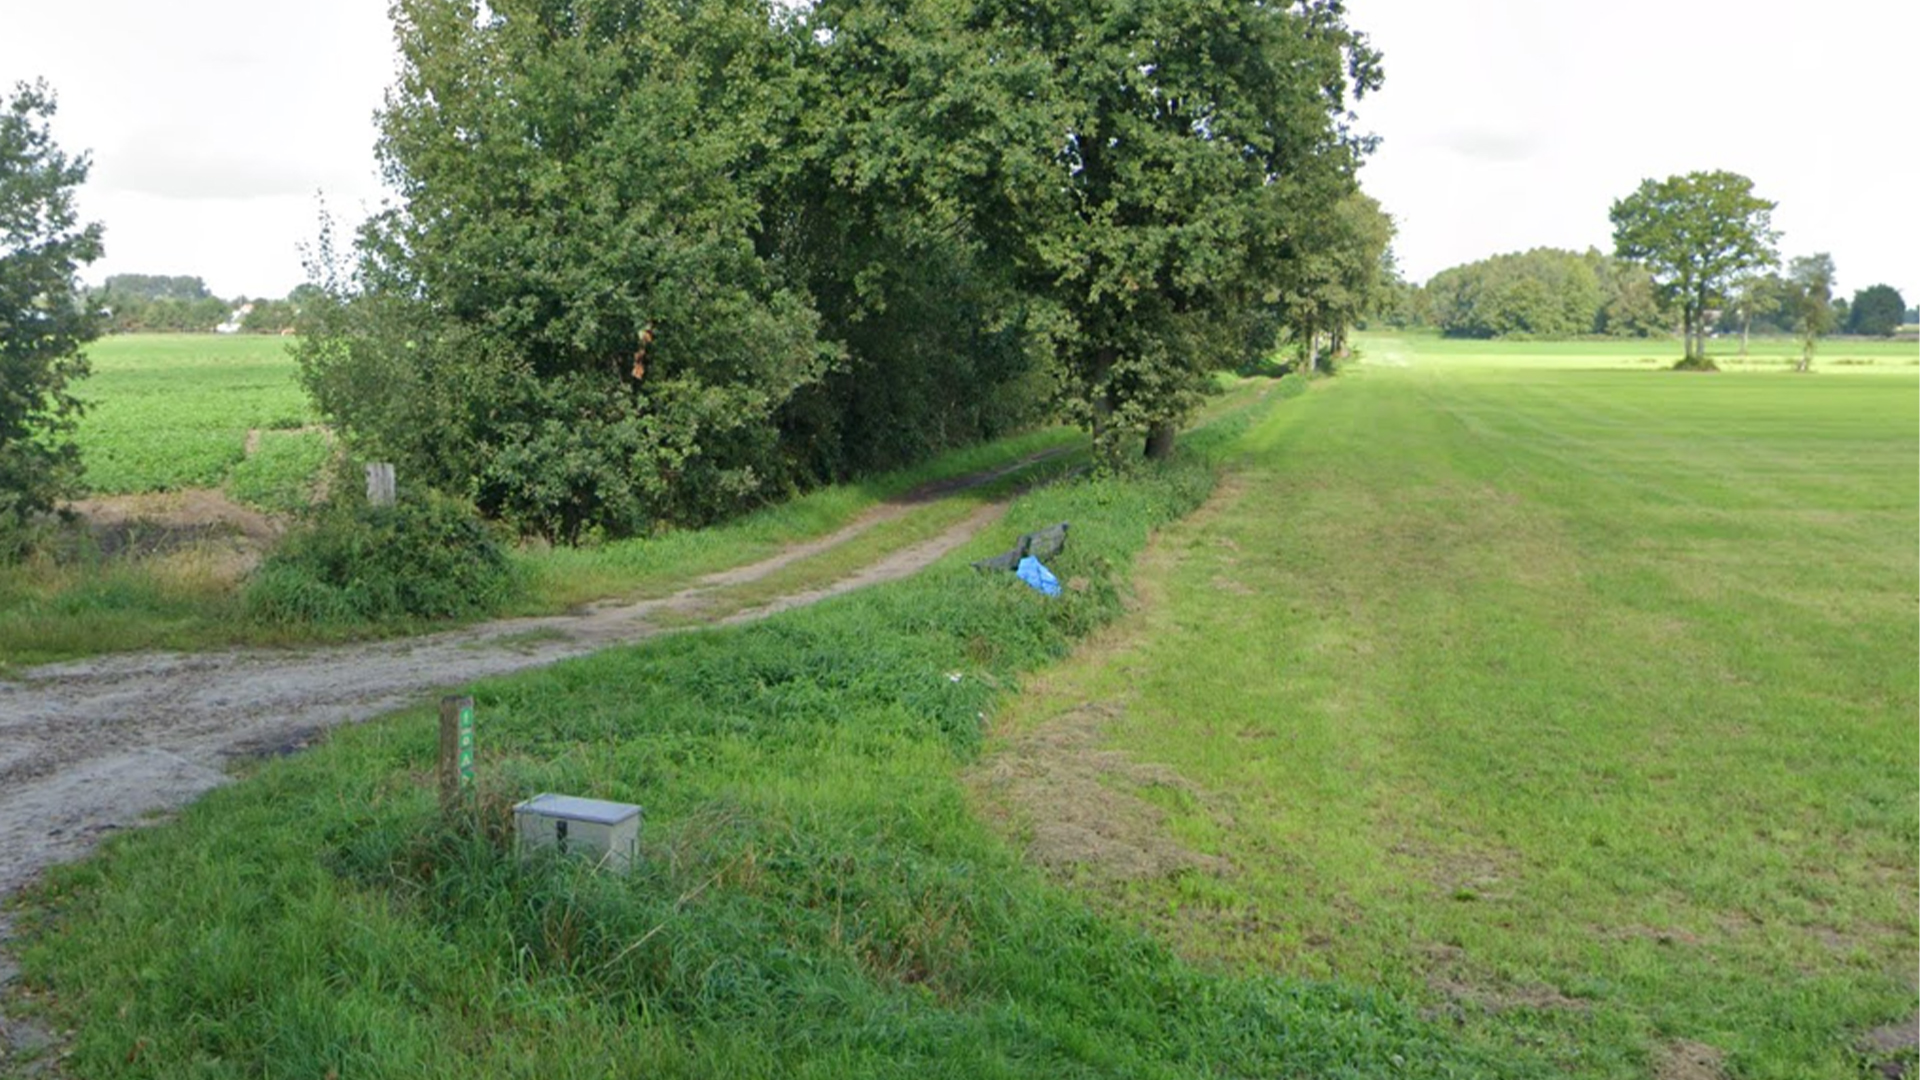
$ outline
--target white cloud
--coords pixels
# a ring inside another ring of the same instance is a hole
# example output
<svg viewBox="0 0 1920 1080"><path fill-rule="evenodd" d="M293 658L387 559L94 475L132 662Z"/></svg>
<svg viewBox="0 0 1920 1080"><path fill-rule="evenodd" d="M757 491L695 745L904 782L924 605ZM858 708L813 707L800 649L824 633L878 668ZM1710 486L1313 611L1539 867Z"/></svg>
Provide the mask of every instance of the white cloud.
<svg viewBox="0 0 1920 1080"><path fill-rule="evenodd" d="M92 280L117 272L197 274L221 295L281 295L302 279L297 246L317 232L317 191L345 218L380 195L372 149L377 134L371 118L393 73L385 0L345 0L300 4L205 0L166 4L128 0L64 0L61 4L11 5L0 41L0 70L8 81L44 76L60 97L54 133L66 150L91 152L92 174L78 195L81 211L107 227L107 255L86 272Z"/></svg>
<svg viewBox="0 0 1920 1080"><path fill-rule="evenodd" d="M1831 0L1816 11L1775 0L1736 5L1709 0L1619 0L1603 5L1511 0L1352 0L1349 18L1386 52L1386 87L1358 104L1362 126L1385 137L1363 180L1401 224L1396 250L1412 278L1501 251L1539 246L1610 247L1607 207L1645 178L1719 167L1748 174L1761 194L1778 201L1784 253L1832 252L1844 292L1883 280L1920 297L1920 244L1909 192L1920 163L1910 121L1914 88L1908 55L1920 32L1920 5L1906 0ZM62 99L55 132L68 150L92 149L95 174L81 194L82 209L108 226L108 256L90 271L197 273L221 293L279 294L301 280L296 245L316 231L316 191L346 220L380 197L371 118L393 73L385 0L261 4L255 0L69 0L10 6L0 44L3 78L47 76Z"/></svg>
<svg viewBox="0 0 1920 1080"><path fill-rule="evenodd" d="M1395 249L1408 276L1418 281L1445 267L1502 252L1540 246L1611 249L1608 207L1645 179L1702 169L1729 169L1752 178L1757 193L1776 202L1784 256L1827 250L1834 255L1843 292L1885 281L1911 299L1920 293L1920 226L1908 211L1920 154L1910 123L1914 87L1907 55L1920 32L1920 6L1900 0L1832 0L1817 11L1775 0L1738 5L1699 0L1620 0L1602 6L1501 0L1439 5L1423 0L1355 0L1348 17L1385 51L1385 86L1359 106L1361 126L1382 136L1381 149L1363 172L1363 183L1401 223Z"/></svg>

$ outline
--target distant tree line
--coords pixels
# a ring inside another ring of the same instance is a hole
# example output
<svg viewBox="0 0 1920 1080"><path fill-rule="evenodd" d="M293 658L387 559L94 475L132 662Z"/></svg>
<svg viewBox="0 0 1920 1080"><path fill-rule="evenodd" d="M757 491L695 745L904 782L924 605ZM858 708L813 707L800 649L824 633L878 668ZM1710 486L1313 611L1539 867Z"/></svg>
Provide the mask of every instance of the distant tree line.
<svg viewBox="0 0 1920 1080"><path fill-rule="evenodd" d="M1589 249L1585 254L1540 247L1526 252L1495 256L1438 272L1423 286L1387 286L1392 297L1382 317L1395 326L1430 326L1449 336L1469 338L1567 338L1585 336L1648 337L1675 334L1680 314L1657 294L1652 275L1642 265ZM1837 332L1866 336L1891 336L1906 317L1902 296L1889 285L1877 285L1856 291L1851 299L1831 294L1834 273L1830 256L1819 254L1790 261L1784 273L1771 269L1738 277L1705 313L1704 326L1722 334L1800 335L1812 319L1822 335ZM1824 315L1809 315L1808 292L1820 297Z"/></svg>
<svg viewBox="0 0 1920 1080"><path fill-rule="evenodd" d="M1287 338L1315 365L1382 292L1390 220L1358 192L1355 171L1371 142L1349 130L1349 101L1379 84L1378 59L1335 0L966 0L825 0L803 7L762 0L621 0L590 5L531 0L400 0L392 7L402 67L380 121L379 159L398 200L347 240L324 230L310 270L323 295L304 309L298 358L317 403L352 445L524 529L566 541L711 520L802 487L902 464L1049 417L1083 424L1104 464L1165 455L1216 370L1266 355Z"/></svg>
<svg viewBox="0 0 1920 1080"><path fill-rule="evenodd" d="M1591 249L1584 254L1554 248L1537 248L1529 251L1495 256L1438 272L1422 287L1405 287L1387 318L1401 325L1430 325L1450 336L1473 338L1561 338L1594 335L1644 337L1670 332L1671 326L1655 291L1650 274L1636 263L1607 256Z"/></svg>
<svg viewBox="0 0 1920 1080"><path fill-rule="evenodd" d="M288 297L279 299L217 298L200 277L181 275L119 274L108 276L100 286L86 291L84 301L101 314L108 332L210 332L226 323L244 308L250 308L238 319L240 332L277 334L294 326L302 303L314 291L312 285L298 285Z"/></svg>

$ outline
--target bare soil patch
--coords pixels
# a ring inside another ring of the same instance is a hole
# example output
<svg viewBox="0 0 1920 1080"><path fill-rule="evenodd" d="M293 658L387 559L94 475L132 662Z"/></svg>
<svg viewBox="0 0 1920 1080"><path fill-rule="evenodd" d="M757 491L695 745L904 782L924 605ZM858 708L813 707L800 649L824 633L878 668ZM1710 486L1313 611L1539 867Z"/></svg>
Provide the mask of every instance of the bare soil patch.
<svg viewBox="0 0 1920 1080"><path fill-rule="evenodd" d="M1724 1055L1719 1049L1706 1044L1689 1040L1675 1040L1662 1047L1655 1057L1655 1080L1724 1080L1726 1074L1723 1063Z"/></svg>
<svg viewBox="0 0 1920 1080"><path fill-rule="evenodd" d="M1123 708L1113 703L1091 703L1049 722L1032 732L1012 739L980 770L976 781L1009 816L1015 829L1025 835L1028 858L1052 872L1106 883L1167 877L1190 870L1223 874L1232 868L1226 860L1185 848L1167 833L1168 811L1140 796L1148 788L1162 788L1206 806L1208 794L1167 766L1137 762L1121 752L1099 748L1105 732Z"/></svg>
<svg viewBox="0 0 1920 1080"><path fill-rule="evenodd" d="M69 508L83 519L105 556L162 554L211 539L239 538L263 550L284 532L283 524L260 512L230 500L221 490L200 488L157 493L99 496L73 502Z"/></svg>
<svg viewBox="0 0 1920 1080"><path fill-rule="evenodd" d="M1902 1080L1916 1073L1916 1061L1920 1059L1920 1012L1913 1017L1873 1029L1861 1037L1856 1044L1858 1049L1871 1062L1874 1073L1889 1080Z"/></svg>

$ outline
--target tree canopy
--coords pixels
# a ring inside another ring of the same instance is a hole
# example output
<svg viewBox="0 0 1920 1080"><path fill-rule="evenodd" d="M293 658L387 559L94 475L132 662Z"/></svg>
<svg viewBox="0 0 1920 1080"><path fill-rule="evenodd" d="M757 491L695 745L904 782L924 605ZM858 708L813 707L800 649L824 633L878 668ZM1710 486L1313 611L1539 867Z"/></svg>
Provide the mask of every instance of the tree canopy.
<svg viewBox="0 0 1920 1080"><path fill-rule="evenodd" d="M89 372L80 348L97 334L97 322L81 302L76 270L102 254L102 227L80 223L73 202L74 190L87 178L87 156L69 156L58 147L49 128L57 100L45 82L20 83L0 105L0 534L78 492L81 471L78 452L68 436L82 408L71 386Z"/></svg>
<svg viewBox="0 0 1920 1080"><path fill-rule="evenodd" d="M1819 254L1791 259L1785 279L1783 306L1801 340L1802 354L1796 370L1803 372L1810 370L1817 340L1832 330L1839 323L1834 307L1833 286L1835 269L1830 254Z"/></svg>
<svg viewBox="0 0 1920 1080"><path fill-rule="evenodd" d="M1428 318L1448 336L1476 338L1511 337L1561 338L1595 334L1637 337L1661 333L1667 328L1660 300L1644 267L1590 250L1584 254L1560 249L1538 248L1524 252L1498 255L1438 272L1425 286Z"/></svg>
<svg viewBox="0 0 1920 1080"><path fill-rule="evenodd" d="M1348 329L1390 304L1397 281L1390 249L1395 229L1392 219L1374 199L1356 190L1331 205L1328 214L1303 214L1290 239L1292 249L1281 278L1276 309L1280 323L1290 331L1307 371L1318 370L1320 341L1324 334L1330 354L1343 354Z"/></svg>
<svg viewBox="0 0 1920 1080"><path fill-rule="evenodd" d="M380 158L399 199L361 229L350 257L335 257L330 237L314 261L324 297L303 309L302 373L322 408L357 445L528 529L563 539L709 519L802 484L882 466L1000 431L1054 405L1089 425L1111 460L1129 436L1164 452L1211 370L1237 361L1261 305L1273 302L1353 185L1365 141L1348 131L1347 100L1378 83L1377 58L1332 0L1277 6L1254 0L1005 3L1001 0L826 0L801 10L760 0L616 0L588 5L528 0L401 0L394 8L403 68L381 118Z"/></svg>
<svg viewBox="0 0 1920 1080"><path fill-rule="evenodd" d="M1855 292L1849 310L1848 333L1876 336L1890 336L1898 330L1905 316L1905 302L1898 291L1886 284L1877 284Z"/></svg>
<svg viewBox="0 0 1920 1080"><path fill-rule="evenodd" d="M1611 210L1616 255L1645 263L1663 297L1681 311L1684 342L1684 365L1707 365L1704 347L1708 310L1724 299L1728 285L1741 276L1774 264L1776 235L1769 217L1776 204L1753 195L1751 180L1731 172L1713 170L1642 182L1637 191L1613 203Z"/></svg>

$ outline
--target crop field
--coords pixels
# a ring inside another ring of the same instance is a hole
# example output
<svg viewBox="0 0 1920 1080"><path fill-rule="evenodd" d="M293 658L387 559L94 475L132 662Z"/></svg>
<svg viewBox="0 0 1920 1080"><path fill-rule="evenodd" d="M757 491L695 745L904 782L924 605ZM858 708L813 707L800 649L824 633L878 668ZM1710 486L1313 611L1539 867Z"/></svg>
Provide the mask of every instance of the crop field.
<svg viewBox="0 0 1920 1080"><path fill-rule="evenodd" d="M272 432L270 453L282 471L296 458L302 466L324 460L323 439L316 433L292 433L316 422L287 351L287 339L261 335L133 334L105 337L86 348L94 373L79 385L79 395L91 404L78 432L89 487L104 495L221 486L245 459L249 431ZM274 466L255 465L249 491L265 492L260 475ZM286 501L281 488L274 488L268 500Z"/></svg>
<svg viewBox="0 0 1920 1080"><path fill-rule="evenodd" d="M1376 336L1361 339L1365 361L1256 433L1212 506L1164 534L1143 572L1141 610L1096 646L1039 679L1002 719L1001 754L982 774L1038 777L1028 784L982 781L981 802L1052 858L1082 856L1066 879L1187 955L1235 970L1285 973L1381 986L1453 1021L1464 1042L1539 1048L1557 1073L1581 1076L1855 1077L1876 1059L1858 1041L1884 1024L1912 1031L1916 1000L1916 566L1917 394L1911 347L1840 377L1619 370L1620 347L1473 344ZM1145 822L1132 843L1072 847L1094 819ZM1101 874L1143 852L1174 873Z"/></svg>

